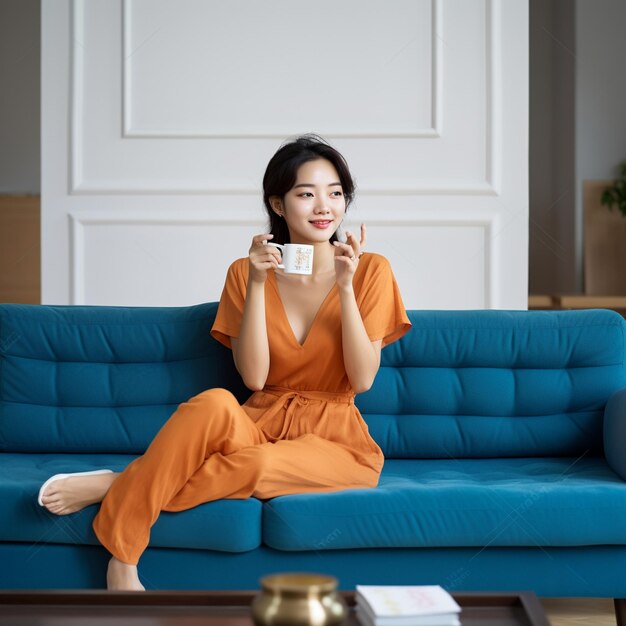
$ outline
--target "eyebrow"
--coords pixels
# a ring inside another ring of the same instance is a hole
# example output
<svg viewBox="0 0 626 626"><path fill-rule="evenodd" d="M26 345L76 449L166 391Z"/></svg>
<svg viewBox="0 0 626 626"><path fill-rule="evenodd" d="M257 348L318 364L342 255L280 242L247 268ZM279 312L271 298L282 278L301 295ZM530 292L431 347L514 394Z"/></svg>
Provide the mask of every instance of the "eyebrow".
<svg viewBox="0 0 626 626"><path fill-rule="evenodd" d="M294 186L294 188L303 187L315 187L315 185L306 183L301 183L303 184L298 184ZM340 182L335 182L330 184L329 183L328 187L340 185L338 186L342 186Z"/></svg>

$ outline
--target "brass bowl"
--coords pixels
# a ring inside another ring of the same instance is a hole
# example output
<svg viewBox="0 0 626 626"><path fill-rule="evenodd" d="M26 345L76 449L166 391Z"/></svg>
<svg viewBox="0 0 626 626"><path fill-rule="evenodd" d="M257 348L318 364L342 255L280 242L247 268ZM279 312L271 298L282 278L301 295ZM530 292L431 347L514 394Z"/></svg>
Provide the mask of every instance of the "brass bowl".
<svg viewBox="0 0 626 626"><path fill-rule="evenodd" d="M260 579L262 590L254 599L252 605L252 615L254 623L258 626L331 626L343 624L348 612L347 606L342 596L336 592L338 581L334 576L311 573L281 573L266 576Z"/></svg>

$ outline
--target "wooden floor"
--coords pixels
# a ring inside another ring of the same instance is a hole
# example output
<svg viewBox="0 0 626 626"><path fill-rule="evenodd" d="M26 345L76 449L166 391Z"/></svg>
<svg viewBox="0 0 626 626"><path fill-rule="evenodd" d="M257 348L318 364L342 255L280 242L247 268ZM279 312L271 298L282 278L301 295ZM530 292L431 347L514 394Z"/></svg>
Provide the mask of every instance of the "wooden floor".
<svg viewBox="0 0 626 626"><path fill-rule="evenodd" d="M552 626L616 626L613 599L601 598L539 598Z"/></svg>

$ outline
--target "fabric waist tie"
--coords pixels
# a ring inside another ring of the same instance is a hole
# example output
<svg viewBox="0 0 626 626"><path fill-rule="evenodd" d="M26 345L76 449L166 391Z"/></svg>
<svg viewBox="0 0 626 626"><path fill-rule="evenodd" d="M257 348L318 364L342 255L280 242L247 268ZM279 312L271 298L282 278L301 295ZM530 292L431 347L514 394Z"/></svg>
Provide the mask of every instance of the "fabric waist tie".
<svg viewBox="0 0 626 626"><path fill-rule="evenodd" d="M279 400L272 406L268 410L257 422L258 426L262 427L264 423L271 420L283 407L287 408L283 425L280 434L276 437L266 434L267 438L271 441L277 441L285 438L288 434L293 422L296 407L301 406L306 406L311 400L337 403L354 404L355 393L351 392L334 392L303 390L296 390L279 386L267 385L260 391L276 396Z"/></svg>
<svg viewBox="0 0 626 626"><path fill-rule="evenodd" d="M271 385L267 385L260 391L278 396L299 397L314 400L318 400L330 402L336 402L350 404L354 404L355 393L350 391L344 392L332 392L312 390L300 390Z"/></svg>

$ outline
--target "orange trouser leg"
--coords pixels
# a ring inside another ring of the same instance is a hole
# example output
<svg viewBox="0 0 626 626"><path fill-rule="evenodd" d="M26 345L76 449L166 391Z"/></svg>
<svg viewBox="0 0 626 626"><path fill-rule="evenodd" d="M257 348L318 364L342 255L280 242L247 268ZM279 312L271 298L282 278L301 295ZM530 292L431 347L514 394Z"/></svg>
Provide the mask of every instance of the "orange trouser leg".
<svg viewBox="0 0 626 626"><path fill-rule="evenodd" d="M188 509L205 501L205 493L211 493L220 498L256 497L262 499L297 493L324 492L350 488L369 488L378 485L379 472L358 462L351 453L342 446L313 434L305 434L295 439L270 442L242 449L228 456L214 454L203 464L182 489L168 504L164 511L178 511ZM235 488L237 495L232 495Z"/></svg>
<svg viewBox="0 0 626 626"><path fill-rule="evenodd" d="M215 458L216 475L213 480L197 486L201 491L191 506L225 497L248 497L253 491L259 476L260 468L258 464L237 462L229 456L245 447L261 445L267 441L263 433L243 410L232 393L224 389L218 388L205 391L182 404L163 426L144 454L130 464L111 486L93 523L95 534L107 550L122 562L136 564L149 542L150 529L160 513L207 460ZM218 477L228 471L230 465L228 480Z"/></svg>
<svg viewBox="0 0 626 626"><path fill-rule="evenodd" d="M374 487L378 482L379 472L358 462L351 452L339 444L309 433L295 439L270 442L229 391L217 388L205 391L182 404L161 429L142 457L133 461L111 486L93 523L94 530L101 543L121 562L136 564L149 542L150 529L161 511L180 511L220 498L246 498L252 496L262 499L296 493L334 491L339 489Z"/></svg>

